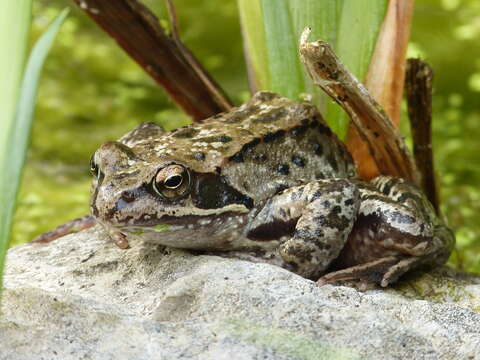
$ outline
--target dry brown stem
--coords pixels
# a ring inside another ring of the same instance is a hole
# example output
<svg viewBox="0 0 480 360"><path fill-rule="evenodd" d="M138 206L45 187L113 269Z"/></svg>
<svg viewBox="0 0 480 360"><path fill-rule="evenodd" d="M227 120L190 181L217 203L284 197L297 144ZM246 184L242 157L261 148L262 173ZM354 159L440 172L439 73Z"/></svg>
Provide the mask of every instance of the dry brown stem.
<svg viewBox="0 0 480 360"><path fill-rule="evenodd" d="M413 0L390 0L385 18L380 31L365 81L365 85L374 99L383 107L395 126L399 126L402 95L405 75L405 58L408 43L413 12ZM367 179L378 175L379 171L369 153L367 146L356 131L355 127L351 126L347 136L347 146L359 165L359 173Z"/></svg>
<svg viewBox="0 0 480 360"><path fill-rule="evenodd" d="M307 42L309 29L306 29L302 35L300 43L300 54L309 74L315 83L319 86L348 113L359 134L367 145L370 153L381 174L399 177L418 183L418 174L414 163L410 156L403 140L392 124L382 107L374 100L367 90L343 65L333 51L330 45L324 41Z"/></svg>
<svg viewBox="0 0 480 360"><path fill-rule="evenodd" d="M74 0L79 6L83 10L102 28L159 84L164 88L173 101L195 120L204 119L220 112L227 111L233 106L220 87L209 75L192 54L177 38L176 21L173 25L175 37L168 36L159 24L158 20L152 12L137 0ZM170 3L170 13L172 13L172 7Z"/></svg>
<svg viewBox="0 0 480 360"><path fill-rule="evenodd" d="M415 161L421 175L421 185L423 190L438 213L439 206L439 202L435 178L432 147L432 135L431 131L432 113L432 88L433 72L428 64L419 59L409 59L407 63L407 69L405 82L406 94L408 105L408 111L413 141L413 150Z"/></svg>

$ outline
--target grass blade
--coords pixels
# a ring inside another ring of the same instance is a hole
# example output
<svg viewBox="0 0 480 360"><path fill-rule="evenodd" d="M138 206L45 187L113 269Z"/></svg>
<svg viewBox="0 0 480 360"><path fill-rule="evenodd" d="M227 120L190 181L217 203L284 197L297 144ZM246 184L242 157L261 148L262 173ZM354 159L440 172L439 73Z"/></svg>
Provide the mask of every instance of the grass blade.
<svg viewBox="0 0 480 360"><path fill-rule="evenodd" d="M2 148L0 163L2 171L0 179L0 204L3 204L0 208L0 283L2 278L4 261L10 237L12 219L14 214L16 199L28 145L31 125L34 113L38 82L45 59L62 24L68 13L68 9L64 9L56 18L36 43L29 57L25 70L17 102L15 116L8 120L7 135L5 141L0 144Z"/></svg>
<svg viewBox="0 0 480 360"><path fill-rule="evenodd" d="M238 0L239 13L244 44L244 50L247 63L249 78L250 88L253 93L261 89L266 89L270 81L270 74L268 70L268 64L265 29L263 25L263 16L261 2L256 0Z"/></svg>
<svg viewBox="0 0 480 360"><path fill-rule="evenodd" d="M351 1L347 1L339 13L337 35L337 40L334 46L336 52L348 70L356 76L360 81L365 81L366 76L379 32L386 13L387 5L387 1L381 0L359 0ZM348 129L349 119L346 113L336 103L328 102L325 113L329 122L336 132L343 138L346 134Z"/></svg>
<svg viewBox="0 0 480 360"><path fill-rule="evenodd" d="M295 99L299 97L299 94L305 91L305 84L302 71L303 68L298 60L298 37L296 33L287 2L275 0L262 0L261 4L265 29L265 35L270 80L269 87L279 93L290 98Z"/></svg>
<svg viewBox="0 0 480 360"><path fill-rule="evenodd" d="M380 32L366 78L364 82L370 93L383 108L395 126L399 127L402 97L405 75L405 60L413 11L413 0L389 0L388 9ZM364 141L353 126L347 133L346 144L358 166L357 170L362 178L369 179L379 175L379 170Z"/></svg>
<svg viewBox="0 0 480 360"><path fill-rule="evenodd" d="M11 122L15 115L18 94L22 77L27 48L31 17L31 0L19 0L15 1L0 1L0 67L2 70L2 81L0 81L0 98L2 102L2 111L0 111L0 144L4 144ZM0 152L0 158L4 153Z"/></svg>

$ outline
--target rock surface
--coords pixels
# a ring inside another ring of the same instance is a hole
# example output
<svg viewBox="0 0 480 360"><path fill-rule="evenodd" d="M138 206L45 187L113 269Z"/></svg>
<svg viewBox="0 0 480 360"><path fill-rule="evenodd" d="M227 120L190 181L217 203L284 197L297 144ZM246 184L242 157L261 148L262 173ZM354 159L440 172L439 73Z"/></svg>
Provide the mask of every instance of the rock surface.
<svg viewBox="0 0 480 360"><path fill-rule="evenodd" d="M67 236L47 245L27 244L11 249L8 256L0 322L0 359L240 359L480 359L480 278L457 273L446 268L429 273L411 276L392 289L361 292L349 287L328 285L320 288L310 281L274 266L212 256L199 256L150 244L134 243L130 250L120 250L106 240L102 230L97 227L80 233Z"/></svg>

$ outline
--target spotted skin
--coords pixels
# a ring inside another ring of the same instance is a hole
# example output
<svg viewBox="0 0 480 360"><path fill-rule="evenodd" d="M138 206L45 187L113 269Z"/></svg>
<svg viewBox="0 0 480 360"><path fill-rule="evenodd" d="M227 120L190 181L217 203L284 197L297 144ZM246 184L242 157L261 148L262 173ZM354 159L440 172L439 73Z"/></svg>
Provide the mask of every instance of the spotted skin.
<svg viewBox="0 0 480 360"><path fill-rule="evenodd" d="M294 264L297 273L305 277L314 279L323 274L328 266L339 254L346 242L356 218L359 204L359 195L357 187L347 180L342 179L326 180L310 183L304 186L289 190L274 200L282 202L282 197L293 196L292 192L298 192L295 202L301 206L301 213L296 223L293 237L283 243L279 249L280 255L287 263ZM294 216L294 211L289 213Z"/></svg>
<svg viewBox="0 0 480 360"><path fill-rule="evenodd" d="M422 266L434 266L443 264L448 258L454 246L455 238L453 233L435 213L432 206L417 187L405 180L386 176L379 176L369 184L358 182L360 193L360 203L359 214L347 242L335 262L335 267L344 269L326 275L319 280L319 284L347 280L364 280L378 283L385 287L398 280L400 276L412 269Z"/></svg>

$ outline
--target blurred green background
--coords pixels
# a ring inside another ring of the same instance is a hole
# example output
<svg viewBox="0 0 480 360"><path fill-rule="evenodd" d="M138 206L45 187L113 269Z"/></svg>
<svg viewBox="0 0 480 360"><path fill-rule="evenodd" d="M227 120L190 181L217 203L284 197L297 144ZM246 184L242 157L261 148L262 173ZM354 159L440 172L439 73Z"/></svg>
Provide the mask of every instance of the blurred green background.
<svg viewBox="0 0 480 360"><path fill-rule="evenodd" d="M13 230L13 245L24 242L66 221L87 213L90 188L89 158L101 143L117 138L142 121L157 121L170 127L182 125L190 121L165 96L160 88L103 33L87 16L73 5L73 1L55 0L38 0L34 2L32 43L58 12L68 4L73 10L64 25L47 62L40 86L38 104L31 145ZM476 0L416 0L409 56L422 56L431 64L435 72L434 109L434 148L436 167L441 183L442 208L457 236L457 248L450 261L461 269L480 272L480 264L476 259L480 251L480 179L479 145L480 131L480 2ZM220 2L188 0L176 0L182 38L238 105L249 97L236 0L227 0ZM165 17L162 1L144 1L161 19ZM403 132L408 133L408 122L404 116Z"/></svg>

